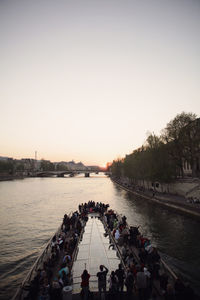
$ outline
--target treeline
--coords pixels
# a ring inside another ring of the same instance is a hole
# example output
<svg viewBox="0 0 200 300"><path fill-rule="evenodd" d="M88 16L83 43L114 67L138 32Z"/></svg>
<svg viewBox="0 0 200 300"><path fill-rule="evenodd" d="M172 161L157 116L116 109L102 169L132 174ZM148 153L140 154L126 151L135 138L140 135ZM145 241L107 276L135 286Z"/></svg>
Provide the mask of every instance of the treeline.
<svg viewBox="0 0 200 300"><path fill-rule="evenodd" d="M50 162L52 161L47 161L43 159L42 158L40 165L40 169L43 171L67 171L68 169L68 168L65 164L59 163L55 165L55 163Z"/></svg>
<svg viewBox="0 0 200 300"><path fill-rule="evenodd" d="M69 169L68 168L65 164L61 163L52 163L51 161L42 159L41 161L36 161L33 159L18 160L7 158L9 159L0 160L0 176L1 174L1 173L6 174L13 174L17 172L21 172L25 171L30 172L34 171L35 169L43 171L66 171Z"/></svg>
<svg viewBox="0 0 200 300"><path fill-rule="evenodd" d="M7 160L3 161L0 161L0 173L5 173L12 174L14 169L14 166L13 161Z"/></svg>
<svg viewBox="0 0 200 300"><path fill-rule="evenodd" d="M171 182L178 177L184 177L184 165L190 165L192 170L192 176L200 176L200 120L195 114L182 112L184 113L179 114L167 124L166 128L163 129L160 136L155 135L154 133L149 134L144 145L138 149L135 150L124 158L120 159L114 160L110 168L113 175L119 178L122 177L127 177L133 181L144 180L155 182L157 181L165 183Z"/></svg>

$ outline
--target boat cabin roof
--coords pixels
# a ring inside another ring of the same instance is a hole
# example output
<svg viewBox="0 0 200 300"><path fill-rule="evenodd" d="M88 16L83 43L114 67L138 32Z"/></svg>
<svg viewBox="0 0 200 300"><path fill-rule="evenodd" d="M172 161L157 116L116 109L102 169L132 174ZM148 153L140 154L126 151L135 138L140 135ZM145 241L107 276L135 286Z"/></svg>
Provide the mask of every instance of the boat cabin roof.
<svg viewBox="0 0 200 300"><path fill-rule="evenodd" d="M90 291L98 291L98 282L96 274L100 271L98 266L103 265L107 267L109 271L108 274L117 269L120 262L120 260L115 249L112 247L109 248L110 245L109 236L105 236L105 230L103 224L99 218L99 214L93 213L94 214L89 214L89 218L86 224L82 240L78 247L78 252L76 260L74 263L72 271L73 281L73 293L79 293L81 289L81 276L85 268L90 275ZM107 279L109 278L109 274L107 277Z"/></svg>

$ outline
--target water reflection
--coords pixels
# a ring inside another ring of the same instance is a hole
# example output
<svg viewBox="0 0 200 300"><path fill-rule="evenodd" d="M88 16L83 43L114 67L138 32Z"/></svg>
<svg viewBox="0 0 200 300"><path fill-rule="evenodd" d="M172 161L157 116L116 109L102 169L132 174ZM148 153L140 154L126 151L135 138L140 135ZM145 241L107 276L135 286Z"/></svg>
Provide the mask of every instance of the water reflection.
<svg viewBox="0 0 200 300"><path fill-rule="evenodd" d="M117 185L111 182L109 178L103 177L98 174L93 177L87 178L82 177L66 178L36 178L6 182L0 182L0 202L1 208L0 223L0 277L1 299L7 300L13 293L45 243L56 230L59 226L65 212L68 213L77 209L79 203L85 202L89 200L100 201L109 203L112 208L127 216L128 222L132 225L141 226L141 230L143 234L151 239L154 245L158 247L162 254L169 262L172 266L187 277L199 290L200 274L198 267L200 264L200 238L199 223L191 218L185 217L174 212L135 197L131 194L123 190Z"/></svg>

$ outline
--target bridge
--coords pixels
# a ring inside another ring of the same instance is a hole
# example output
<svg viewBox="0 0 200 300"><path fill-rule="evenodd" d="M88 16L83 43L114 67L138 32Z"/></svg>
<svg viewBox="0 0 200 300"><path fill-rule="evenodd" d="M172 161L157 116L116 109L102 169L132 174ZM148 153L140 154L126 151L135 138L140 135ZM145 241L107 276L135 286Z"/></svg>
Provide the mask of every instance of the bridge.
<svg viewBox="0 0 200 300"><path fill-rule="evenodd" d="M53 176L60 177L64 177L64 175L69 175L70 177L74 177L75 175L83 173L84 175L85 173L85 177L90 177L90 174L93 173L97 174L102 172L106 175L110 175L110 172L108 172L105 170L98 169L96 170L84 169L86 170L75 170L57 171L40 171L36 172L36 177L49 177Z"/></svg>

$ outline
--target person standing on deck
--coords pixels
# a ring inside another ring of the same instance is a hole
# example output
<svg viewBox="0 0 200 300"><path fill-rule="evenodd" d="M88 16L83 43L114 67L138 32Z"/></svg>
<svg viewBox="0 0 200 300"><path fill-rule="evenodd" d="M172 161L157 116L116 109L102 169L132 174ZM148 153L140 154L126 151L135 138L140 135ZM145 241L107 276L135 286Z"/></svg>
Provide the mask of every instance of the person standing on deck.
<svg viewBox="0 0 200 300"><path fill-rule="evenodd" d="M108 278L109 285L110 283L109 290L109 299L111 299L111 300L115 298L118 298L118 279L114 271L112 271L109 280Z"/></svg>
<svg viewBox="0 0 200 300"><path fill-rule="evenodd" d="M89 295L89 281L90 275L86 269L85 269L82 274L81 277L82 281L81 284L83 295L83 299L86 300L88 299Z"/></svg>
<svg viewBox="0 0 200 300"><path fill-rule="evenodd" d="M100 299L104 300L105 299L106 287L106 278L108 271L108 270L104 265L100 265L100 272L98 272L96 276L98 277L98 288L100 296ZM103 290L103 294L102 292Z"/></svg>
<svg viewBox="0 0 200 300"><path fill-rule="evenodd" d="M147 279L147 275L145 275L143 267L142 266L138 272L137 271L136 278L136 286L138 290L139 294L139 300L147 300L148 298L147 294L148 290L147 291L148 286ZM145 271L147 270L145 267Z"/></svg>
<svg viewBox="0 0 200 300"><path fill-rule="evenodd" d="M134 277L130 269L131 268L128 268L127 273L127 275L125 281L125 285L127 289L127 299L130 299L128 300L132 299L133 294L131 293L133 293L134 281Z"/></svg>
<svg viewBox="0 0 200 300"><path fill-rule="evenodd" d="M125 275L124 268L123 270L121 263L120 265L119 263L118 268L115 272L116 275L118 279L118 290L119 292L123 292L124 283Z"/></svg>

